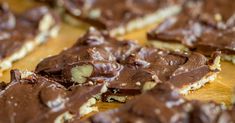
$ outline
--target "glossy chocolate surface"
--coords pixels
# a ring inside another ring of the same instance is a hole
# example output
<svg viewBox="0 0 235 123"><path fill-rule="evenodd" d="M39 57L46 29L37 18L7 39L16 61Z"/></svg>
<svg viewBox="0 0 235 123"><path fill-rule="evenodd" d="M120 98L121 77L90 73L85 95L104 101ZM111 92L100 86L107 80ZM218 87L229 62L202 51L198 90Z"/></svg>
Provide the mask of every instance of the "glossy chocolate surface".
<svg viewBox="0 0 235 123"><path fill-rule="evenodd" d="M21 78L22 74L15 70L16 71L12 71L12 81L0 91L0 107L1 105L0 115L1 123L15 122L20 123L30 122L39 123L49 123L54 122L59 119L61 115L62 117L61 120L68 121L74 118L80 118L80 107L84 104L91 98L96 95L100 93L102 85L92 86L84 86L82 87L78 86L74 86L70 88L66 88L60 84L56 82L40 76L33 74L25 78ZM66 113L70 113L70 119L64 120L66 116L62 116L62 115Z"/></svg>
<svg viewBox="0 0 235 123"><path fill-rule="evenodd" d="M58 55L47 58L37 65L36 72L39 74L55 80L66 86L70 86L74 84L89 85L94 85L98 83L108 83L109 92L104 95L105 97L109 96L110 92L114 94L126 96L127 95L135 95L141 93L142 89L146 82L151 82L156 83L169 81L179 88L192 84L200 80L204 76L211 72L216 72L210 69L208 59L204 56L198 53L187 54L165 51L150 47L143 47L131 41L120 41L110 37L107 34L90 29L84 36L80 38L74 46L62 52ZM77 81L73 81L73 68L77 68L88 65L92 66L92 71L89 76L86 76Z"/></svg>
<svg viewBox="0 0 235 123"><path fill-rule="evenodd" d="M180 96L178 92L168 84L162 83L157 86L151 90L131 100L119 108L96 114L88 119L80 122L83 123L106 123L110 122L115 123L127 123L134 122L155 123L215 123L230 122L234 122L234 110L226 109L219 105L213 102L209 102L189 101Z"/></svg>
<svg viewBox="0 0 235 123"><path fill-rule="evenodd" d="M28 41L30 41L34 40L39 32L39 25L41 20L44 15L50 13L49 9L45 7L42 7L34 8L25 12L22 14L16 14L9 10L8 5L5 3L1 3L0 8L0 61L4 59L5 58L9 57L14 53L20 50L24 44Z"/></svg>
<svg viewBox="0 0 235 123"><path fill-rule="evenodd" d="M65 7L69 13L73 16L83 20L86 22L90 22L92 24L102 29L106 29L110 30L119 27L124 26L129 22L135 19L146 16L146 15L151 14L158 10L175 4L180 1L172 0L114 0L110 1L104 0L92 0L94 1L86 0L64 0Z"/></svg>
<svg viewBox="0 0 235 123"><path fill-rule="evenodd" d="M235 36L234 34L235 12L235 6L234 8L235 3L234 1L226 0L227 1L221 0L200 0L196 1L190 0L186 2L182 12L178 15L169 18L154 29L148 33L148 39L153 40L176 43L180 43L188 47L192 50L196 50L206 55L210 55L215 51L221 51L226 54L234 54L235 52L234 40Z"/></svg>
<svg viewBox="0 0 235 123"><path fill-rule="evenodd" d="M196 50L203 53L203 54L208 55L215 51L220 51L225 54L230 55L234 55L235 53L235 30L233 29L230 29L226 30L218 30L208 31L203 34L199 39L196 47L198 48Z"/></svg>

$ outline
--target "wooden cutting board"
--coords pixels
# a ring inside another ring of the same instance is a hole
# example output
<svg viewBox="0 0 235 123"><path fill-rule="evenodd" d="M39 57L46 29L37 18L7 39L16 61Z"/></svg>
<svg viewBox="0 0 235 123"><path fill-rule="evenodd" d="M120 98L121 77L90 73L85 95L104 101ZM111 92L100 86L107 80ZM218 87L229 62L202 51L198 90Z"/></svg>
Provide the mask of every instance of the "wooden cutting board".
<svg viewBox="0 0 235 123"><path fill-rule="evenodd" d="M61 26L61 30L58 37L49 40L45 43L37 48L31 53L21 60L15 62L12 69L28 70L33 71L35 67L43 58L57 54L63 50L71 46L81 35L85 33L89 26L83 23L75 27L62 22ZM234 90L235 84L235 67L232 63L226 62L222 62L222 70L215 81L210 83L206 85L202 88L187 95L186 98L191 99L196 99L200 100L205 101L213 100L219 103L231 104L231 97ZM0 0L1 1L9 2L10 8L17 12L21 12L28 8L39 4L37 4L32 2L32 0ZM153 25L141 30L136 31L119 38L123 38L132 39L142 44L146 43L146 31L154 27ZM117 103L103 103L101 102L97 104L100 111L103 111L109 109L115 108L122 105ZM10 79L9 74L9 70L3 73L3 77L0 77L0 81L9 82Z"/></svg>

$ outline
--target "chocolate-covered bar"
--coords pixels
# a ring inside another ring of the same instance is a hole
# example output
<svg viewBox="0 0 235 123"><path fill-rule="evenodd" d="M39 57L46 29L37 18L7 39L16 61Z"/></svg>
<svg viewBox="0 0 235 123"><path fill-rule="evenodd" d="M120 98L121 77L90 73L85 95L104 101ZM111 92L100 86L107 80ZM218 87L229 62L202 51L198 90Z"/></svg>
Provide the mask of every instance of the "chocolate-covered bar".
<svg viewBox="0 0 235 123"><path fill-rule="evenodd" d="M185 99L170 85L165 83L161 83L151 90L131 100L119 108L110 110L96 114L87 119L82 121L77 121L80 123L231 123L235 122L234 115L234 110L229 109L225 109L220 105L213 102L209 102L189 101Z"/></svg>
<svg viewBox="0 0 235 123"><path fill-rule="evenodd" d="M44 7L42 7L34 8L23 13L22 14L14 13L10 10L9 9L7 4L5 3L1 3L0 6L0 74L5 70L10 68L12 66L12 62L22 58L23 57L28 53L33 50L36 46L46 41L47 38L50 37L56 36L59 28L58 27L58 19L48 8Z"/></svg>
<svg viewBox="0 0 235 123"><path fill-rule="evenodd" d="M158 83L168 81L176 87L181 89L181 93L186 94L191 90L198 89L206 83L216 78L216 75L219 70L219 56L216 56L210 60L201 54L197 53L186 54L166 51L150 47L143 47L131 41L121 41L111 37L104 32L100 32L92 28L82 37L79 38L75 45L57 55L45 59L36 66L36 73L54 80L57 81L66 86L70 86L75 84L84 85L95 85L99 83L107 83L108 91L102 95L102 101L114 101L125 102L128 98L136 95L153 87Z"/></svg>
<svg viewBox="0 0 235 123"><path fill-rule="evenodd" d="M223 29L230 28L234 26L235 26L235 2L232 0L201 0L203 3L195 8L193 9L200 9L199 14L199 20L209 25L213 26L217 28Z"/></svg>
<svg viewBox="0 0 235 123"><path fill-rule="evenodd" d="M92 1L88 0L64 0L64 7L67 13L65 16L66 20L71 23L77 23L77 20L81 20L87 22L100 29L109 30L111 35L125 34L123 33L129 32L135 29L141 28L145 26L161 20L167 17L177 13L180 11L180 6L182 2L181 0L111 0L113 1L107 0L96 0Z"/></svg>
<svg viewBox="0 0 235 123"><path fill-rule="evenodd" d="M199 51L205 55L209 56L212 52L217 51L221 51L223 55L223 59L235 62L234 57L234 47L235 49L234 40L235 36L234 35L234 21L235 7L233 7L235 3L232 1L213 0L203 1L199 0L197 4L195 3L189 7L189 3L185 4L185 8L183 10L179 15L175 16L169 18L154 29L148 33L148 39L155 47L169 49L171 50L184 51L194 50ZM220 16L221 20L219 22L215 21L211 18L211 14L217 12L217 16ZM215 7L219 5L221 7ZM225 11L229 11L226 14ZM208 7L209 11L206 7Z"/></svg>
<svg viewBox="0 0 235 123"><path fill-rule="evenodd" d="M4 87L0 92L0 107L1 105L0 115L1 123L8 123L12 122L23 123L29 122L36 123L61 123L70 122L74 120L78 119L82 116L93 111L97 111L97 107L93 107L96 102L95 96L99 96L99 95L104 87L102 84L94 86L75 86L67 88L60 84L56 82L30 72L29 72L15 70L11 72L11 82Z"/></svg>
<svg viewBox="0 0 235 123"><path fill-rule="evenodd" d="M234 29L220 30L216 30L208 31L202 34L202 35L198 40L196 46L196 50L199 52L204 53L202 54L208 55L215 51L221 51L222 53L222 58L225 60L233 62L235 65L235 31Z"/></svg>

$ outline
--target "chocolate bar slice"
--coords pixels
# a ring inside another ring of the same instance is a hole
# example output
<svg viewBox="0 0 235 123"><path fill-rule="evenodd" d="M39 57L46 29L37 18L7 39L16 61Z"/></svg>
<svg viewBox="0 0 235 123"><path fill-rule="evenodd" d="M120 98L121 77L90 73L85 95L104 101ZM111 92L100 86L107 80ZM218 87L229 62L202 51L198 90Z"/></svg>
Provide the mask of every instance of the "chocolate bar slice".
<svg viewBox="0 0 235 123"><path fill-rule="evenodd" d="M45 59L37 65L35 72L42 75L61 82L64 86L70 86L74 84L74 83L79 84L89 84L87 83L93 84L102 83L113 80L118 74L120 70L122 70L123 66L121 63L133 52L141 47L134 42L128 41L118 41L117 39L110 37L107 33L103 33L98 31L91 27L88 32L83 36L70 48L64 51L59 54Z"/></svg>
<svg viewBox="0 0 235 123"><path fill-rule="evenodd" d="M163 51L158 49L146 48L142 48L139 52L131 54L125 61L123 69L119 72L119 76L108 84L109 91L103 94L102 100L110 102L115 101L124 102L130 98L130 96L134 96L152 88L158 83L167 81L171 83L176 87L180 89L180 93L188 95L189 91L195 90L200 88L208 82L212 81L216 78L216 74L220 68L219 66L215 66L219 60L219 57L213 59L213 64L204 56L198 53L186 54L180 54L172 52Z"/></svg>
<svg viewBox="0 0 235 123"><path fill-rule="evenodd" d="M158 48L164 49L168 49L176 51L184 52L188 52L190 49L194 49L195 48L195 44L200 36L203 35L201 34L210 28L207 28L196 19L192 18L191 17L188 13L181 13L181 14L169 18L154 29L147 33L148 40L152 43L151 44Z"/></svg>
<svg viewBox="0 0 235 123"><path fill-rule="evenodd" d="M223 55L222 54L222 59L229 61L230 61L235 64L235 31L234 29L220 30L216 30L208 31L202 34L202 35L198 40L196 45L196 49L197 51L202 53L206 55L208 55L215 51L221 51Z"/></svg>
<svg viewBox="0 0 235 123"><path fill-rule="evenodd" d="M3 90L1 90L0 103L1 108L0 115L1 123L15 122L20 123L30 122L37 123L51 123L53 122L58 123L62 123L69 122L73 120L78 119L82 116L93 111L97 111L97 107L93 107L96 102L95 96L98 96L105 87L101 84L94 86L85 86L81 87L79 86L75 86L67 88L56 82L35 74L30 72L14 70L15 71L11 71L11 82L5 86Z"/></svg>
<svg viewBox="0 0 235 123"><path fill-rule="evenodd" d="M58 19L48 8L44 7L32 8L34 9L29 10L24 13L20 14L13 13L13 12L9 10L8 5L5 3L1 3L0 6L0 15L1 13L0 20L0 74L5 70L10 68L12 66L12 62L13 62L22 58L28 53L33 50L36 46L46 41L48 37L52 37L56 36L59 29L58 23Z"/></svg>
<svg viewBox="0 0 235 123"><path fill-rule="evenodd" d="M210 56L212 52L221 51L223 55L222 56L223 59L234 62L234 39L233 41L234 35L234 26L229 23L235 22L230 19L231 21L228 20L228 23L223 22L215 24L209 24L210 22L200 18L204 16L203 11L205 9L200 10L199 7L186 7L182 13L176 16L172 17L168 19L164 22L148 33L148 38L151 43L156 47L160 48L180 51L185 52L192 51L196 50L207 56ZM209 1L194 5L197 6L201 5L202 9L210 3L210 6L212 6ZM221 6L229 4L228 1L222 1L224 2ZM216 0L213 4L217 5L220 0ZM219 12L221 8L226 8L226 6L223 7L217 8L214 9L218 9ZM231 6L228 6L228 9L232 9ZM231 15L232 19L232 13L225 16ZM192 12L195 8L196 12ZM225 10L221 11L222 13ZM222 29L222 25L224 25Z"/></svg>
<svg viewBox="0 0 235 123"><path fill-rule="evenodd" d="M205 23L220 29L225 29L230 28L234 26L235 26L235 2L232 0L202 0L203 3L202 4L200 8L201 9L199 15L199 20ZM196 7L195 9L197 9Z"/></svg>
<svg viewBox="0 0 235 123"><path fill-rule="evenodd" d="M65 17L68 22L73 23L77 23L77 19L87 22L100 29L109 30L111 35L117 35L124 34L131 31L145 26L161 20L167 17L177 13L180 11L180 6L182 2L181 0L124 0L111 0L113 1L105 0L96 0L92 1L88 0L64 0L64 7L67 13Z"/></svg>
<svg viewBox="0 0 235 123"><path fill-rule="evenodd" d="M229 109L225 109L220 105L213 102L209 102L189 101L183 98L173 87L166 83L161 83L151 90L131 100L119 108L99 113L87 119L82 121L77 122L84 123L211 123L234 122L234 111Z"/></svg>
<svg viewBox="0 0 235 123"><path fill-rule="evenodd" d="M35 71L39 74L59 82L65 86L70 86L75 84L82 85L95 85L99 83L107 83L108 91L102 95L102 101L114 101L125 102L127 98L139 94L143 91L150 89L158 83L168 81L180 89L183 94L187 94L191 90L198 89L206 83L215 79L216 75L219 70L219 57L215 57L209 60L201 54L197 53L186 54L166 51L150 47L143 47L131 41L120 41L111 37L104 32L100 32L94 29L90 29L84 36L80 38L74 46L64 51L58 55L47 58L38 64Z"/></svg>

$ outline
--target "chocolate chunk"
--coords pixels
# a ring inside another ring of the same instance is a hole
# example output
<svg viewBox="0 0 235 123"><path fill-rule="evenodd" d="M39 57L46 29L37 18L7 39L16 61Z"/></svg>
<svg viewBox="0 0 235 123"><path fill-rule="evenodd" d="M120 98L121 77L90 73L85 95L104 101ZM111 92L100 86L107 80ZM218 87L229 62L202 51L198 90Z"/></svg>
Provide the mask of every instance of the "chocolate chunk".
<svg viewBox="0 0 235 123"><path fill-rule="evenodd" d="M34 8L25 12L21 14L14 13L9 9L7 4L5 3L1 3L0 6L0 61L0 73L2 73L2 71L7 69L11 67L12 62L22 58L23 57L29 52L35 48L38 45L45 41L46 41L47 38L56 34L58 30L58 19L48 8L44 7L40 7Z"/></svg>
<svg viewBox="0 0 235 123"><path fill-rule="evenodd" d="M224 29L231 28L235 23L234 24L235 18L235 5L234 1L230 0L225 0L227 1L221 0L189 0L185 2L185 5L183 9L186 9L187 13L189 13L191 17L195 17L199 19L201 22L219 29Z"/></svg>
<svg viewBox="0 0 235 123"><path fill-rule="evenodd" d="M193 53L190 55L177 54L171 53L164 51L155 49L155 53L153 50L148 51L149 54L145 54L142 56L138 56L143 58L142 60L150 64L144 67L142 66L136 66L136 64L131 64L125 65L117 78L110 82L108 86L112 93L108 92L104 94L103 100L107 100L111 101L112 97L116 98L117 97L125 97L129 92L129 95L135 95L152 88L158 83L168 81L172 83L176 87L182 89L182 93L188 93L187 87L191 87L191 89L196 88L201 88L194 85L200 81L206 81L204 77L210 73L216 73L217 70L212 70L208 64L208 59L204 56L198 53ZM131 55L136 55L135 53Z"/></svg>
<svg viewBox="0 0 235 123"><path fill-rule="evenodd" d="M136 50L140 46L132 42L118 41L112 38L107 35L97 31L93 29L89 29L91 30L76 42L74 46L56 56L51 57L46 59L39 63L36 69L36 72L43 75L46 75L59 81L63 80L62 83L73 84L72 76L71 72L72 68L77 67L81 70L81 66L85 65L86 66L91 67L92 71L89 73L92 75L87 75L84 77L86 81L81 83L86 83L90 82L97 83L107 81L114 79L114 77L118 75L118 72L122 69L122 65L119 63L126 59L126 57Z"/></svg>
<svg viewBox="0 0 235 123"><path fill-rule="evenodd" d="M181 2L181 0L126 0L112 0L114 1L100 0L91 1L87 0L70 0L68 1L64 1L64 6L67 11L68 14L74 18L79 19L92 24L97 27L103 29L107 30L111 30L118 29L118 33L125 33L125 31L132 30L132 28L136 28L141 27L142 24L147 23L147 24L152 23L152 22L146 19L145 21L145 17L151 16L153 21L156 20L157 12L161 10L161 9L169 8L173 6L178 6ZM175 9L177 10L171 8L168 12L172 14L178 11L178 9ZM141 24L136 22L135 24L134 20L138 21L138 19L143 21L143 23ZM165 9L165 13L166 17L168 14L166 11L169 9ZM132 22L131 26L128 24Z"/></svg>
<svg viewBox="0 0 235 123"><path fill-rule="evenodd" d="M204 84L198 84L201 86L194 87L198 81L208 82L207 76L213 78L219 69L218 67L211 68L214 64L214 62L209 61L206 57L198 53L186 54L166 51L150 47L143 47L130 41L119 41L113 38L108 36L110 35L91 29L87 33L76 42L74 46L62 52L58 55L47 58L37 65L36 72L39 74L59 82L67 87L71 86L75 84L82 85L95 85L99 83L107 83L108 91L102 95L102 101L108 101L117 100L125 103L127 96L134 96L152 88L158 83L169 81L177 88L181 88L183 93L187 93L190 89L186 90L183 88L192 86L196 89L199 88Z"/></svg>
<svg viewBox="0 0 235 123"><path fill-rule="evenodd" d="M0 33L2 34L1 38L0 49L1 52L0 57L1 60L8 57L14 53L14 52L18 51L27 40L31 40L35 37L38 32L38 26L42 16L48 13L48 9L44 7L40 8L33 9L29 11L22 15L15 15L8 9L6 4L2 4L1 7L2 12L0 13L2 14L1 19L2 17L0 24Z"/></svg>
<svg viewBox="0 0 235 123"><path fill-rule="evenodd" d="M220 51L224 54L230 55L234 55L235 53L235 30L231 29L227 30L217 30L209 31L203 34L199 39L196 48L197 46L197 51L202 52L202 53L207 55L210 54L215 51Z"/></svg>
<svg viewBox="0 0 235 123"><path fill-rule="evenodd" d="M230 28L231 26L235 26L235 2L232 0L203 0L203 5L202 3L201 10L199 15L199 19L204 22L211 25L221 29Z"/></svg>
<svg viewBox="0 0 235 123"><path fill-rule="evenodd" d="M185 3L185 7L179 15L169 18L154 29L148 33L148 40L156 42L155 46L161 48L165 48L169 49L180 50L184 47L191 50L197 50L205 55L210 56L213 52L218 51L222 51L224 59L232 61L235 61L233 57L234 53L234 27L231 23L235 22L233 18L234 14L234 2L230 1L214 0L216 1L210 0L206 1L202 0L196 1L191 0ZM219 21L213 20L215 18L220 18L223 19ZM177 44L178 49L173 47ZM169 45L165 47L164 45Z"/></svg>
<svg viewBox="0 0 235 123"><path fill-rule="evenodd" d="M195 47L195 44L198 39L207 29L201 23L196 20L192 18L186 13L182 13L182 14L172 17L169 18L158 26L158 27L148 33L148 39L150 40L157 41L155 40L162 41L172 43L180 43L188 47L193 48Z"/></svg>
<svg viewBox="0 0 235 123"><path fill-rule="evenodd" d="M94 96L98 95L101 91L104 85L88 86L84 86L82 87L78 86L74 86L71 88L66 88L60 84L56 82L32 73L24 74L26 73L21 73L21 79L13 81L6 86L1 92L0 103L1 108L0 115L1 122L15 122L19 123L32 122L38 123L43 122L47 123L56 122L66 122L71 121L84 115L93 110L90 106L94 105L95 101ZM14 73L19 73L17 72L11 72Z"/></svg>
<svg viewBox="0 0 235 123"><path fill-rule="evenodd" d="M230 122L234 122L234 109L225 109L220 105L214 102L202 102L193 100L191 101L184 99L172 85L168 83L162 83L157 86L151 90L131 100L119 108L110 110L96 114L85 120L78 122L85 123L105 123L109 122L116 123L138 122L151 123L215 123Z"/></svg>

